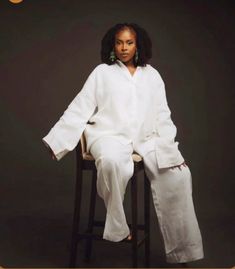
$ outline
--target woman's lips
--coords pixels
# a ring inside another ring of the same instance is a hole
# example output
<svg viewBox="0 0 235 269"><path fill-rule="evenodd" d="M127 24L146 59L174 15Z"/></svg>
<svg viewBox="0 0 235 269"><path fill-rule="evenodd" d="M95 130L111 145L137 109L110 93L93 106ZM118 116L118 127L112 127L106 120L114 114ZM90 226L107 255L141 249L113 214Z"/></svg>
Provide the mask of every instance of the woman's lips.
<svg viewBox="0 0 235 269"><path fill-rule="evenodd" d="M122 57L124 57L128 56L128 54L121 54Z"/></svg>

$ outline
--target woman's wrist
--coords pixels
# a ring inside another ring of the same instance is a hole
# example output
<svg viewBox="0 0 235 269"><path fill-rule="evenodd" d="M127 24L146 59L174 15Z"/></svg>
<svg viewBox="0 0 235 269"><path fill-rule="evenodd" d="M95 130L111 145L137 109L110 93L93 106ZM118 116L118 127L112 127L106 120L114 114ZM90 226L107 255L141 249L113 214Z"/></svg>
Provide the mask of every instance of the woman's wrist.
<svg viewBox="0 0 235 269"><path fill-rule="evenodd" d="M56 157L53 151L50 146L46 143L44 143L48 150L50 154L52 159L55 160L56 160Z"/></svg>
<svg viewBox="0 0 235 269"><path fill-rule="evenodd" d="M54 153L50 147L49 146L49 151L53 160L56 160L56 157Z"/></svg>

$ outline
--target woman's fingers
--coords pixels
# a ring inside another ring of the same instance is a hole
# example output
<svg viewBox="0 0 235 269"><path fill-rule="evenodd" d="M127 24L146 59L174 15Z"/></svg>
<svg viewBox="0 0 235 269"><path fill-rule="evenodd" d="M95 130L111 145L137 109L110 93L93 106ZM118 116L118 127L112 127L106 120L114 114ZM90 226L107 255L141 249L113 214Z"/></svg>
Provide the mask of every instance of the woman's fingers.
<svg viewBox="0 0 235 269"><path fill-rule="evenodd" d="M184 162L181 164L176 166L170 167L173 169L177 167L181 170L181 165L185 166L186 167L187 166L185 162Z"/></svg>

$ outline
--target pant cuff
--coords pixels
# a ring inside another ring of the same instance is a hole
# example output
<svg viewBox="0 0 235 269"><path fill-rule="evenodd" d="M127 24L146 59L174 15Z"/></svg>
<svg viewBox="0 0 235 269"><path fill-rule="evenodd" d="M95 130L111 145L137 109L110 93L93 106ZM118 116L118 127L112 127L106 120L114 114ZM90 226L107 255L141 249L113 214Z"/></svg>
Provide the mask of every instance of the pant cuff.
<svg viewBox="0 0 235 269"><path fill-rule="evenodd" d="M204 254L202 246L195 247L189 246L187 246L180 250L174 250L170 253L166 254L166 261L169 263L181 263L190 262L204 258Z"/></svg>
<svg viewBox="0 0 235 269"><path fill-rule="evenodd" d="M124 233L120 234L113 234L115 233L110 234L104 233L103 235L103 239L114 242L119 242L126 238L128 235L129 237L130 232L129 230Z"/></svg>

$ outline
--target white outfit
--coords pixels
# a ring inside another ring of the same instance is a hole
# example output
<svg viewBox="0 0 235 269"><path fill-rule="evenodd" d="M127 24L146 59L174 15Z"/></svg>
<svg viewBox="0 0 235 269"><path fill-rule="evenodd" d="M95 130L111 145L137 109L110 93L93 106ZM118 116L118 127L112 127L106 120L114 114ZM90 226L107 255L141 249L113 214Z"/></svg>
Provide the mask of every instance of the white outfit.
<svg viewBox="0 0 235 269"><path fill-rule="evenodd" d="M70 104L60 119L54 126L46 137L42 140L49 145L59 160L67 153L75 148L78 143L82 133L85 130L88 152L93 142L100 137L107 136L114 136L120 140L124 145L132 142L140 147L142 143L154 136L158 136L156 147L157 157L159 168L164 168L181 164L184 160L178 148L178 142L174 141L176 134L176 128L170 117L171 113L167 104L164 83L158 71L149 64L145 67L138 66L133 76L122 62L118 60L115 65L100 64L90 74L82 89ZM88 120L96 123L92 125L87 125Z"/></svg>
<svg viewBox="0 0 235 269"><path fill-rule="evenodd" d="M175 142L176 128L170 117L171 113L167 104L164 82L157 70L148 64L144 67L138 67L132 77L128 69L121 61L117 60L114 65L100 64L90 74L82 89L70 104L58 121L43 139L44 143L51 148L58 160L76 147L83 131L85 131L88 152L90 150L96 161L97 173L97 192L104 200L107 210L106 222L103 237L108 240L119 241L125 238L129 233L122 204L127 183L133 173L133 162L130 155L134 150L143 156L146 172L150 181L154 203L164 241L167 258L167 262L186 262L203 258L203 250L201 236L193 206L192 195L191 175L188 167L182 167L182 171L177 168L173 169L168 167L182 164L184 160L178 148L178 142ZM87 124L88 120L95 124Z"/></svg>
<svg viewBox="0 0 235 269"><path fill-rule="evenodd" d="M145 169L147 176L150 181L154 205L164 243L167 263L179 263L188 262L200 259L204 257L201 235L194 209L192 197L192 180L191 173L188 166L181 166L181 170L178 168L167 168L159 169L157 162L157 155L154 148L145 154L140 150L133 148L133 144L124 145L116 139L112 137L102 137L95 142L91 147L91 154L94 156L97 169L97 191L100 197L104 199L105 205L107 210L105 226L103 236L104 239L117 242L123 239L129 235L130 231L126 221L123 205L124 196L127 184L133 173L134 166L131 155L134 149L143 157ZM157 142L156 138L152 138L153 143Z"/></svg>

